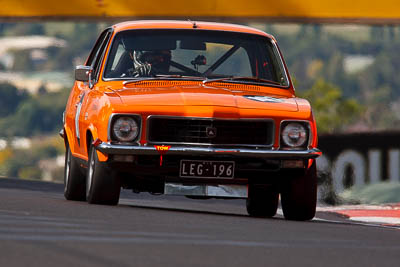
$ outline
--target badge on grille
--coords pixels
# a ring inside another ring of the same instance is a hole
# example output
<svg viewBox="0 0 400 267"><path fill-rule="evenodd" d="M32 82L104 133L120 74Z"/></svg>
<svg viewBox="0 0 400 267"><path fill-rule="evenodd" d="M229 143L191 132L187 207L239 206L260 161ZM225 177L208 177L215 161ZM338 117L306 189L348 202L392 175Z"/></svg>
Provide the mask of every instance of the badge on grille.
<svg viewBox="0 0 400 267"><path fill-rule="evenodd" d="M277 98L273 97L265 96L247 95L242 96L248 99L261 102L276 103L281 103L285 101L282 99Z"/></svg>
<svg viewBox="0 0 400 267"><path fill-rule="evenodd" d="M206 129L206 133L207 137L211 138L215 138L217 135L217 129L214 127L207 127Z"/></svg>

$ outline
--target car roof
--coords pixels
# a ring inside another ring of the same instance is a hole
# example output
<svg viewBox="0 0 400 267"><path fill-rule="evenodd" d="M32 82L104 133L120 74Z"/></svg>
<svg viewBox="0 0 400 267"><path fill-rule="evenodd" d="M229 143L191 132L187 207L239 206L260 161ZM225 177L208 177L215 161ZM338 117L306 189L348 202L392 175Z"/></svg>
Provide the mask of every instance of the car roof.
<svg viewBox="0 0 400 267"><path fill-rule="evenodd" d="M196 21L161 20L139 20L137 21L131 21L123 22L113 25L112 28L117 32L126 30L137 29L192 29L207 30L224 31L246 33L259 35L268 37L275 40L273 36L262 31L251 27L241 25L233 24L212 22Z"/></svg>

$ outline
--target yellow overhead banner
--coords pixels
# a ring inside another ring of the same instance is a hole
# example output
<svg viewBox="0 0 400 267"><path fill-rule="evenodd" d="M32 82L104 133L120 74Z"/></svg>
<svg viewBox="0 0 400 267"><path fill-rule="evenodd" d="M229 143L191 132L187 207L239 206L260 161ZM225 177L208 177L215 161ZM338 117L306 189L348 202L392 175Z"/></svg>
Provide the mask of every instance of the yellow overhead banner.
<svg viewBox="0 0 400 267"><path fill-rule="evenodd" d="M158 18L235 20L239 19L263 21L304 22L371 23L393 23L398 24L400 20L400 0L351 0L333 0L329 1L313 0L202 0L195 1L183 0L93 0L69 0L65 1L45 0L0 0L0 18L4 19L68 19L92 18L97 19L151 19Z"/></svg>

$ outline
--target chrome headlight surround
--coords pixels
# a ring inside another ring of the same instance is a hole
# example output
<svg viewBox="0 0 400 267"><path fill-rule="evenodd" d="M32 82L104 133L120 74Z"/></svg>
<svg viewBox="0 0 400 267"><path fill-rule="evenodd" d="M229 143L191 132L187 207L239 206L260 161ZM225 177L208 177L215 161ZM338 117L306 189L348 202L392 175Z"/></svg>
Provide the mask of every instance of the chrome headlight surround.
<svg viewBox="0 0 400 267"><path fill-rule="evenodd" d="M110 118L108 133L109 131L109 138L112 142L127 143L138 142L141 132L141 116L134 114L113 114Z"/></svg>
<svg viewBox="0 0 400 267"><path fill-rule="evenodd" d="M280 129L280 148L286 150L300 150L307 149L310 139L310 125L308 121L298 121L294 120L292 121L282 121Z"/></svg>

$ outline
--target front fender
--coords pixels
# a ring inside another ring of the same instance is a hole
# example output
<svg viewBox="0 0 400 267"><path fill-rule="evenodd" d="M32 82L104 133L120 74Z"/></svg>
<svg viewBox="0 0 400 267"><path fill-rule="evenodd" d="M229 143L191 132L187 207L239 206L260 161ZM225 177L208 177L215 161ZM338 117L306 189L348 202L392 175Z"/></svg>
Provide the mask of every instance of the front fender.
<svg viewBox="0 0 400 267"><path fill-rule="evenodd" d="M99 138L99 134L97 128L92 124L90 124L86 132L86 149L87 147L86 153L88 156L91 143L90 145L89 141L92 140L94 141L98 139L102 140ZM97 150L98 157L99 161L101 161L103 162L108 160L108 155L101 152Z"/></svg>
<svg viewBox="0 0 400 267"><path fill-rule="evenodd" d="M69 128L67 124L65 124L63 130L64 132L63 137L65 145L66 148L67 144L69 145L70 149L72 154L76 153L75 148L74 140L73 136L74 136L70 127Z"/></svg>

